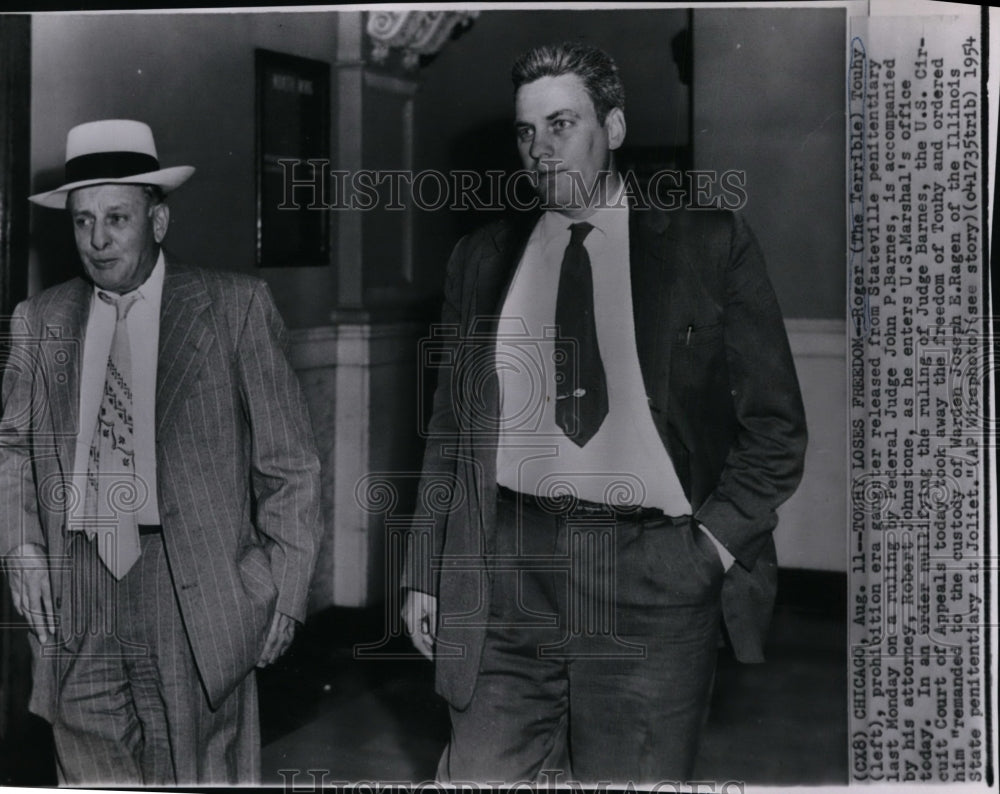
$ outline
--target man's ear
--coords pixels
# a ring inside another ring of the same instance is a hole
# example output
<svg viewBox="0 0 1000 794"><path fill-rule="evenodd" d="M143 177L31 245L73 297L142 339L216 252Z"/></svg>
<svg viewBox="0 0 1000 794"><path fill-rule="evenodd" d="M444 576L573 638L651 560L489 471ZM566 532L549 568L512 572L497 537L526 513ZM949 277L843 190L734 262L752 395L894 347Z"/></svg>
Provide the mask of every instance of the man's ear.
<svg viewBox="0 0 1000 794"><path fill-rule="evenodd" d="M610 110L607 115L604 122L604 127L608 136L610 150L615 150L619 148L624 141L626 133L626 124L624 114L621 108L616 107Z"/></svg>
<svg viewBox="0 0 1000 794"><path fill-rule="evenodd" d="M153 215L153 220L154 238L157 244L160 244L165 237L169 223L169 206L163 202L153 207L152 211Z"/></svg>

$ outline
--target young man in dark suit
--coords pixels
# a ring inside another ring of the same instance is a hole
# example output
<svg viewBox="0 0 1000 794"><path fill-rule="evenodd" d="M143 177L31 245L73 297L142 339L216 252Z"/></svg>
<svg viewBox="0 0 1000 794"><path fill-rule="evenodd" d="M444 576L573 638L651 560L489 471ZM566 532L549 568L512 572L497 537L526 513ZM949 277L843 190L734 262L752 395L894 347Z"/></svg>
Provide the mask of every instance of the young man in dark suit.
<svg viewBox="0 0 1000 794"><path fill-rule="evenodd" d="M776 586L775 510L795 489L801 476L806 439L804 413L784 325L758 246L743 220L726 211L689 209L671 212L630 206L613 155L625 139L624 92L614 61L595 48L570 44L535 48L514 64L516 143L525 168L535 176L542 212L490 225L459 242L448 265L442 325L453 331L437 386L424 463L424 490L451 487L452 501L429 528L415 523L404 581L404 619L415 645L436 663L436 688L449 701L453 735L437 770L441 780L533 780L559 772L587 782L685 780L692 770L724 624L737 659L760 662Z"/></svg>

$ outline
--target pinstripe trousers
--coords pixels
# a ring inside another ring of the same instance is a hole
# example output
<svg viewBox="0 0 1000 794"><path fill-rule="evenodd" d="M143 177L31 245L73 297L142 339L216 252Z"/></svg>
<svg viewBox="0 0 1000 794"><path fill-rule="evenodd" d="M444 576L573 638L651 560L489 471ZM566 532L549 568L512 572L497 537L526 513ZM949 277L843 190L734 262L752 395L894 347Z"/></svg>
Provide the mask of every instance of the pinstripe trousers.
<svg viewBox="0 0 1000 794"><path fill-rule="evenodd" d="M63 785L166 786L201 784L259 783L260 740L256 682L253 671L216 711L211 709L201 684L179 610L161 534L141 536L141 556L127 575L117 582L98 559L94 542L77 532L70 542L72 609L65 611L71 625L61 626L59 642L43 651L57 654L60 683L57 713L53 725L59 782Z"/></svg>

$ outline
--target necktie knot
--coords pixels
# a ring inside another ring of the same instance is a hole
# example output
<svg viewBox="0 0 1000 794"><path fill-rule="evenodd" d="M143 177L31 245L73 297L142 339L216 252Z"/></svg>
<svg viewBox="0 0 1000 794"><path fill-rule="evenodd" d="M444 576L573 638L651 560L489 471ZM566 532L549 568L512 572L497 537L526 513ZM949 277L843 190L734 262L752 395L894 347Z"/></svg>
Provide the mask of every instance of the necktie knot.
<svg viewBox="0 0 1000 794"><path fill-rule="evenodd" d="M592 224L585 222L580 222L569 225L571 234L570 245L583 245L585 239L589 233L594 227Z"/></svg>
<svg viewBox="0 0 1000 794"><path fill-rule="evenodd" d="M128 313L131 308L141 297L137 289L125 294L120 295L103 291L98 291L98 297L106 303L115 307L116 311L116 322L120 322L126 319Z"/></svg>

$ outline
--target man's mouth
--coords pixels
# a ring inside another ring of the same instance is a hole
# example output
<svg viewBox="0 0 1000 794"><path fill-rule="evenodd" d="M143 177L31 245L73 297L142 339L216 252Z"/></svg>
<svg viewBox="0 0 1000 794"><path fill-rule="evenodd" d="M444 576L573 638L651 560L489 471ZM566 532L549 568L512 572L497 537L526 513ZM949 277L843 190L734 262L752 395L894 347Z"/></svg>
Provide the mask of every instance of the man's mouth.
<svg viewBox="0 0 1000 794"><path fill-rule="evenodd" d="M541 160L536 165L534 171L540 176L552 176L566 171L567 167L559 161L551 160Z"/></svg>
<svg viewBox="0 0 1000 794"><path fill-rule="evenodd" d="M111 258L107 258L99 259L91 258L90 262L99 268L106 268L111 266L119 260L116 256Z"/></svg>

